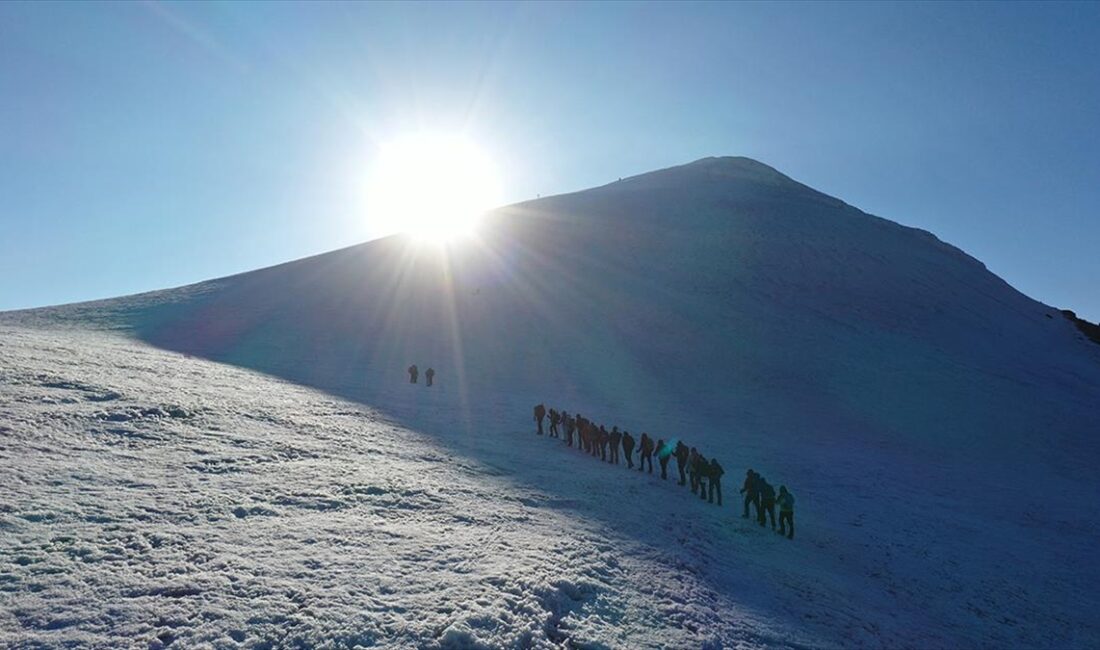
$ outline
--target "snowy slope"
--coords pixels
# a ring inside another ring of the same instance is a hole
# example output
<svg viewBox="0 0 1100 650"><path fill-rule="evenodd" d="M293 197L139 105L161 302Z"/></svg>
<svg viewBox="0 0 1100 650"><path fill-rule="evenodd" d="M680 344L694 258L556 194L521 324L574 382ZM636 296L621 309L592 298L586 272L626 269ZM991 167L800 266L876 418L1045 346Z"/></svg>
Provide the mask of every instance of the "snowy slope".
<svg viewBox="0 0 1100 650"><path fill-rule="evenodd" d="M394 237L268 269L164 292L4 315L3 452L7 505L41 494L49 501L4 512L6 582L0 582L1 634L28 643L91 635L103 644L135 624L149 635L157 622L123 610L85 621L88 606L107 610L132 587L98 562L34 560L23 545L46 545L61 520L94 557L111 555L192 584L177 597L147 597L137 609L151 617L182 607L190 614L171 630L181 639L294 642L437 644L663 646L713 645L1087 647L1100 641L1091 613L1100 603L1096 540L1100 354L1058 311L1021 295L970 257L925 232L873 217L745 158L717 158L639 176L591 190L512 206L491 216L479 243L441 252ZM696 505L685 490L595 463L523 433L537 399L657 437L678 436L723 461L730 504L746 466L790 487L798 499L798 536L792 544L744 523L733 510ZM137 481L134 498L174 504L164 520L214 562L257 553L279 562L278 570L236 565L219 572L263 582L249 598L286 588L307 595L316 619L287 628L287 603L274 602L270 620L203 619L200 606L244 616L226 584L201 582L191 561L166 567L143 548L129 550L105 531L137 535L147 524L99 491L81 497L78 479L51 478L82 466L96 486L149 466L174 468L154 481ZM188 393L187 413L217 404L200 418L138 417L125 425L153 436L105 444L98 399L112 392L118 408L177 404ZM403 384L403 369L412 361L441 373L432 393ZM380 521L389 521L411 540L405 555L371 558L389 543ZM75 612L59 624L39 604L66 598ZM226 472L186 469L206 449ZM91 577L107 592L72 594L70 583ZM473 591L488 593L481 618L467 614ZM321 542L304 540L313 519L329 535ZM321 565L297 571L286 563L306 555ZM211 509L173 497L178 484ZM426 591L446 604L427 614ZM30 582L42 562L54 578ZM379 577L394 575L388 596ZM285 447L315 454L281 456Z"/></svg>

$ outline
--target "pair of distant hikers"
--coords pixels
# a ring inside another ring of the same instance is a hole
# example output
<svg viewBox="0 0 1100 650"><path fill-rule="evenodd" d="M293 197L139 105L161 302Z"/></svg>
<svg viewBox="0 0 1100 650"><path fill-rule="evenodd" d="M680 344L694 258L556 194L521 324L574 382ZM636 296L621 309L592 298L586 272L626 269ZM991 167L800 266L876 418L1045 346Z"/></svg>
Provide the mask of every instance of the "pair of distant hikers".
<svg viewBox="0 0 1100 650"><path fill-rule="evenodd" d="M407 370L410 377L410 383L414 384L418 382L419 370L416 364L412 364ZM425 373L426 383L427 386L432 386L435 374L434 368L429 367Z"/></svg>

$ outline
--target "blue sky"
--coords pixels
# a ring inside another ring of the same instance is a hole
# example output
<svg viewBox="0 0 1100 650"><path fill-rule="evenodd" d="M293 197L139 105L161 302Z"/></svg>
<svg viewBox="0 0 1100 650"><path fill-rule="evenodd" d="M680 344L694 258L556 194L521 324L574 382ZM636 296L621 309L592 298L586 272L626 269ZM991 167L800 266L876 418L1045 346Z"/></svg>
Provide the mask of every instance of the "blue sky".
<svg viewBox="0 0 1100 650"><path fill-rule="evenodd" d="M710 155L748 155L874 214L929 230L978 258L1019 289L1042 301L1100 320L1100 292L1096 291L1100 219L1100 3L857 4L510 4L8 3L0 8L0 309L53 304L187 284L350 245L380 235L364 208L365 175L379 142L413 130L463 131L479 142L497 161L508 202L579 189Z"/></svg>

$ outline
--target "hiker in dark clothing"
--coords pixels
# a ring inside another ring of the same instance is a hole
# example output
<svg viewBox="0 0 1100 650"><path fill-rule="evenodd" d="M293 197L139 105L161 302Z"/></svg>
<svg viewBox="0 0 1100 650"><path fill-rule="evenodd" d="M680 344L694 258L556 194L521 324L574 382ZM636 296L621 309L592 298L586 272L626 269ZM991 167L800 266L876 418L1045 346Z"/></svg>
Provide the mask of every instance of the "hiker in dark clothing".
<svg viewBox="0 0 1100 650"><path fill-rule="evenodd" d="M550 425L549 430L549 436L555 438L559 438L558 424L560 423L561 417L559 413L555 409L551 408L549 411L549 421Z"/></svg>
<svg viewBox="0 0 1100 650"><path fill-rule="evenodd" d="M675 450L674 454L676 458L679 475L679 485L684 486L686 483L686 479L685 474L687 466L689 454L689 449L682 441L678 441Z"/></svg>
<svg viewBox="0 0 1100 650"><path fill-rule="evenodd" d="M708 477L710 489L709 488L708 502L713 503L716 492L717 494L717 505L721 507L722 503L721 480L724 470L715 457L710 462Z"/></svg>
<svg viewBox="0 0 1100 650"><path fill-rule="evenodd" d="M743 487L739 492L744 495L744 509L742 517L749 518L749 507L750 503L754 504L757 512L757 517L760 518L760 510L759 491L757 481L757 475L751 468L746 472L746 477Z"/></svg>
<svg viewBox="0 0 1100 650"><path fill-rule="evenodd" d="M590 453L592 442L592 425L586 418L581 429L582 449L585 453Z"/></svg>
<svg viewBox="0 0 1100 650"><path fill-rule="evenodd" d="M653 474L652 456L654 449L654 440L648 436L648 434L643 432L640 443L640 454L639 471L643 471L648 461L648 473Z"/></svg>
<svg viewBox="0 0 1100 650"><path fill-rule="evenodd" d="M709 461L700 453L696 455L695 461L696 465L695 470L696 479L699 489L698 493L701 500L707 500L707 475L709 471Z"/></svg>
<svg viewBox="0 0 1100 650"><path fill-rule="evenodd" d="M407 370L410 376L410 383L417 383L419 371L417 366L413 363Z"/></svg>
<svg viewBox="0 0 1100 650"><path fill-rule="evenodd" d="M534 407L534 418L537 422L537 435L543 435L543 420L546 415L546 410L543 404L540 403Z"/></svg>
<svg viewBox="0 0 1100 650"><path fill-rule="evenodd" d="M687 466L687 470L691 491L693 495L697 494L699 485L698 468L698 451L692 446L689 453Z"/></svg>
<svg viewBox="0 0 1100 650"><path fill-rule="evenodd" d="M779 526L778 532L781 536L786 532L788 539L793 539L794 529L793 516L794 498L785 486L780 486L777 501L780 507ZM785 531L785 523L790 525Z"/></svg>
<svg viewBox="0 0 1100 650"><path fill-rule="evenodd" d="M776 496L774 488L763 477L759 477L760 506L759 511L758 522L762 527L766 525L767 516L770 516L771 526L774 531L776 527L775 507L776 501Z"/></svg>
<svg viewBox="0 0 1100 650"><path fill-rule="evenodd" d="M662 439L657 442L656 451L661 470L661 478L667 481L667 467L672 454L672 450L668 446L663 439Z"/></svg>
<svg viewBox="0 0 1100 650"><path fill-rule="evenodd" d="M573 443L574 434L576 427L576 423L574 417L569 415L567 412L563 412L562 417L563 419L567 446L572 447Z"/></svg>
<svg viewBox="0 0 1100 650"><path fill-rule="evenodd" d="M633 463L632 456L635 445L635 440L628 432L624 431L622 437L622 445L628 469L633 469Z"/></svg>
<svg viewBox="0 0 1100 650"><path fill-rule="evenodd" d="M614 425L609 437L610 462L614 464L619 464L619 452L622 434L618 430L617 426Z"/></svg>
<svg viewBox="0 0 1100 650"><path fill-rule="evenodd" d="M429 367L425 373L426 381L426 386L430 387L433 385L433 381L435 374L434 368Z"/></svg>

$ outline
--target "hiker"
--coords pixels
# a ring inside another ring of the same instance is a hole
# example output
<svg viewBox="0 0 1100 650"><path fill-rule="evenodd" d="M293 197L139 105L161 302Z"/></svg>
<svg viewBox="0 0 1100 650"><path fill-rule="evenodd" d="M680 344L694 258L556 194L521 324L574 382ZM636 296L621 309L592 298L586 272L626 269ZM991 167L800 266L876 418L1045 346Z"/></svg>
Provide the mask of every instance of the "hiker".
<svg viewBox="0 0 1100 650"><path fill-rule="evenodd" d="M686 478L685 474L687 466L689 453L689 449L682 441L678 441L675 450L674 454L676 458L679 475L679 485L684 486L686 483Z"/></svg>
<svg viewBox="0 0 1100 650"><path fill-rule="evenodd" d="M672 454L671 450L662 438L661 440L657 441L656 450L661 470L661 479L667 480L667 467Z"/></svg>
<svg viewBox="0 0 1100 650"><path fill-rule="evenodd" d="M609 434L604 426L600 424L598 436L598 454L601 461L607 461L607 449L609 441Z"/></svg>
<svg viewBox="0 0 1100 650"><path fill-rule="evenodd" d="M635 445L635 440L628 432L624 431L622 435L622 445L628 469L633 469L633 463L632 456Z"/></svg>
<svg viewBox="0 0 1100 650"><path fill-rule="evenodd" d="M698 453L695 447L691 447L688 458L687 466L687 470L691 491L693 495L697 494L699 485L698 468Z"/></svg>
<svg viewBox="0 0 1100 650"><path fill-rule="evenodd" d="M774 532L776 528L775 506L776 502L776 494L774 488L762 476L757 478L759 482L760 504L758 522L762 527L766 525L766 515L770 516L771 526Z"/></svg>
<svg viewBox="0 0 1100 650"><path fill-rule="evenodd" d="M643 432L641 438L639 454L640 453L639 471L643 471L648 461L648 473L653 474L652 456L654 448L654 440L648 436L648 434Z"/></svg>
<svg viewBox="0 0 1100 650"><path fill-rule="evenodd" d="M780 507L779 525L778 534L782 535L785 534L785 528L784 523L790 524L786 529L786 536L790 539L793 539L794 528L793 517L794 498L792 494L788 492L786 486L780 486L777 501Z"/></svg>
<svg viewBox="0 0 1100 650"><path fill-rule="evenodd" d="M573 417L566 412L563 412L562 416L564 424L567 446L572 447L573 445L573 439L576 423Z"/></svg>
<svg viewBox="0 0 1100 650"><path fill-rule="evenodd" d="M550 425L549 430L549 436L555 438L559 438L558 424L560 423L561 417L559 413L555 409L551 408L549 411L549 421Z"/></svg>
<svg viewBox="0 0 1100 650"><path fill-rule="evenodd" d="M413 363L407 370L410 376L410 383L417 383L419 371L417 366Z"/></svg>
<svg viewBox="0 0 1100 650"><path fill-rule="evenodd" d="M717 494L717 505L721 507L722 503L721 480L724 470L716 458L711 458L708 475L710 490L709 488L708 503L714 503L715 492Z"/></svg>
<svg viewBox="0 0 1100 650"><path fill-rule="evenodd" d="M707 477L709 470L709 461L700 453L695 456L695 474L699 489L698 493L701 500L707 500Z"/></svg>
<svg viewBox="0 0 1100 650"><path fill-rule="evenodd" d="M434 368L429 367L425 373L426 381L426 386L430 387L433 385L433 381L435 374Z"/></svg>
<svg viewBox="0 0 1100 650"><path fill-rule="evenodd" d="M622 434L619 431L617 426L614 425L609 437L610 462L613 464L619 464L619 452Z"/></svg>
<svg viewBox="0 0 1100 650"><path fill-rule="evenodd" d="M543 420L546 415L546 410L544 405L540 403L534 407L534 418L537 422L537 435L543 435Z"/></svg>
<svg viewBox="0 0 1100 650"><path fill-rule="evenodd" d="M749 507L750 503L755 505L757 512L757 516L759 519L760 507L759 494L757 482L757 476L754 470L749 469L746 474L746 478L740 493L744 495L744 509L742 518L749 518Z"/></svg>

